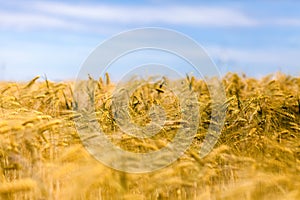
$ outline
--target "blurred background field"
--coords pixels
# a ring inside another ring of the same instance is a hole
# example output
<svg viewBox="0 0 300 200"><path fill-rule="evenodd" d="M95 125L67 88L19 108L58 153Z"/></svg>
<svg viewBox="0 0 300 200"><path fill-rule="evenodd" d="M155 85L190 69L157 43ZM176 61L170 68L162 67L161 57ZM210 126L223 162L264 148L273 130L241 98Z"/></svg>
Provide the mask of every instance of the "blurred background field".
<svg viewBox="0 0 300 200"><path fill-rule="evenodd" d="M0 199L198 199L300 199L300 123L299 78L279 73L259 79L248 78L229 73L223 79L227 97L226 102L219 102L227 108L225 124L221 136L212 152L202 159L198 154L209 123L217 123L211 120L210 100L206 84L201 80L194 79L190 88L197 93L201 118L197 132L192 143L183 156L169 166L154 172L142 174L129 174L106 167L89 155L82 145L73 120L83 117L73 109L72 82L53 82L36 78L27 83L1 82L0 88ZM152 144L145 140L139 140L120 134L120 130L112 119L111 104L111 93L114 87L113 83L101 79L94 80L97 118L108 137L119 134L120 138L112 142L127 150L134 152L146 152L160 149L169 142L181 123L171 123L164 128L164 134L157 136ZM154 103L175 111L177 106L167 107L165 105L175 105L176 97L168 98L168 93L158 93L154 86L148 85L149 96L145 98L145 88L138 89L130 100L131 115L136 123L142 123L148 106ZM143 96L139 106L134 105L135 96ZM170 120L176 122L176 118L170 116Z"/></svg>

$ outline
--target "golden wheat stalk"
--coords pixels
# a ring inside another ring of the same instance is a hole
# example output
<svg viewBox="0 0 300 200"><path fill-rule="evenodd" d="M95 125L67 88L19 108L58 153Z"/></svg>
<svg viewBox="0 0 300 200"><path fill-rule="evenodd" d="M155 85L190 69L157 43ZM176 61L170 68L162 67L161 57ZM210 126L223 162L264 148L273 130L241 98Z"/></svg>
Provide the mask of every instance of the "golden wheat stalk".
<svg viewBox="0 0 300 200"><path fill-rule="evenodd" d="M15 180L11 182L9 182L1 183L0 188L0 194L13 193L26 191L31 190L33 190L37 188L37 182L29 178L26 179Z"/></svg>

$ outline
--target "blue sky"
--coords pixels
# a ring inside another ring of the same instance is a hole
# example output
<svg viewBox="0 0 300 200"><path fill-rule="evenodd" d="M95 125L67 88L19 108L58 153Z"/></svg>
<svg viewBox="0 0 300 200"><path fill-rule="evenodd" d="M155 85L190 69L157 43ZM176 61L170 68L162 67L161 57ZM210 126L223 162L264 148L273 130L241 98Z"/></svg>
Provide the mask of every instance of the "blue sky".
<svg viewBox="0 0 300 200"><path fill-rule="evenodd" d="M300 2L296 1L219 1L161 1L157 0L141 1L11 1L0 1L0 79L11 80L27 80L37 75L45 74L52 80L72 79L77 76L81 65L95 47L105 40L120 32L135 28L150 27L157 27L173 29L189 36L203 46L224 75L227 71L243 72L250 76L260 76L278 71L294 75L300 75Z"/></svg>

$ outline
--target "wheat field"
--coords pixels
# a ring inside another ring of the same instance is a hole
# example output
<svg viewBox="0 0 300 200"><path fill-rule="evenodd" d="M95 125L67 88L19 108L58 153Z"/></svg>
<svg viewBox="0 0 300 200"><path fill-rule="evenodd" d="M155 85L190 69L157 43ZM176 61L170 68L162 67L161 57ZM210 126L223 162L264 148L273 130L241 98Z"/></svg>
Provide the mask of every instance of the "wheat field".
<svg viewBox="0 0 300 200"><path fill-rule="evenodd" d="M300 78L279 73L256 79L229 73L222 79L226 92L227 100L219 104L226 109L225 123L219 139L212 152L202 159L198 154L209 124L219 123L211 120L211 101L205 81L187 77L190 88L198 95L198 102L201 119L191 145L179 159L170 165L150 173L131 174L109 168L91 156L82 144L75 123L82 115L75 110L76 104L73 99L74 86L72 81L56 82L37 77L26 83L16 82L0 82L0 199L34 199L38 200L49 199L122 199L134 200L163 199L197 200L222 199L292 199L296 200L300 198ZM97 119L103 131L114 144L126 150L138 153L158 150L168 144L182 125L178 100L159 83L143 85L130 96L129 113L133 122L142 126L149 123L148 110L154 103L165 108L167 122L159 134L147 139L139 139L123 134L113 118L111 97L114 86L107 74L106 78L97 80L89 77L94 87L94 100Z"/></svg>

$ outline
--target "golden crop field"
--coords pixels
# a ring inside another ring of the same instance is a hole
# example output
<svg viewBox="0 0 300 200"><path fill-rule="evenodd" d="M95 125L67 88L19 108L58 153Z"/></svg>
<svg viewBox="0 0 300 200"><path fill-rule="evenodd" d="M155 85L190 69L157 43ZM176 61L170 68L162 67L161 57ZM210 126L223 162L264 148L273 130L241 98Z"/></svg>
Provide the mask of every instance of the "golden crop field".
<svg viewBox="0 0 300 200"><path fill-rule="evenodd" d="M209 124L219 123L211 120L211 101L205 81L187 77L190 89L197 93L200 113L199 127L191 145L179 159L172 164L154 172L133 174L112 169L102 164L90 155L83 146L74 122L83 116L74 109L77 103L73 101L73 81L53 82L37 77L28 83L0 82L0 199L37 199L126 199L130 200L167 199L193 200L226 199L292 199L296 200L300 198L300 78L286 75L280 73L256 79L229 73L222 79L226 92L226 102L219 102L226 111L225 123L219 139L212 152L203 158L198 155ZM186 123L181 121L178 99L158 83L143 85L130 96L129 113L133 122L142 126L149 123L148 111L152 104L158 104L166 110L166 123L159 133L151 138L139 139L123 134L113 119L111 98L114 87L107 74L105 79L94 80L90 78L95 87L94 93L95 110L100 127L116 146L137 153L155 151L167 145L172 139L178 129Z"/></svg>

